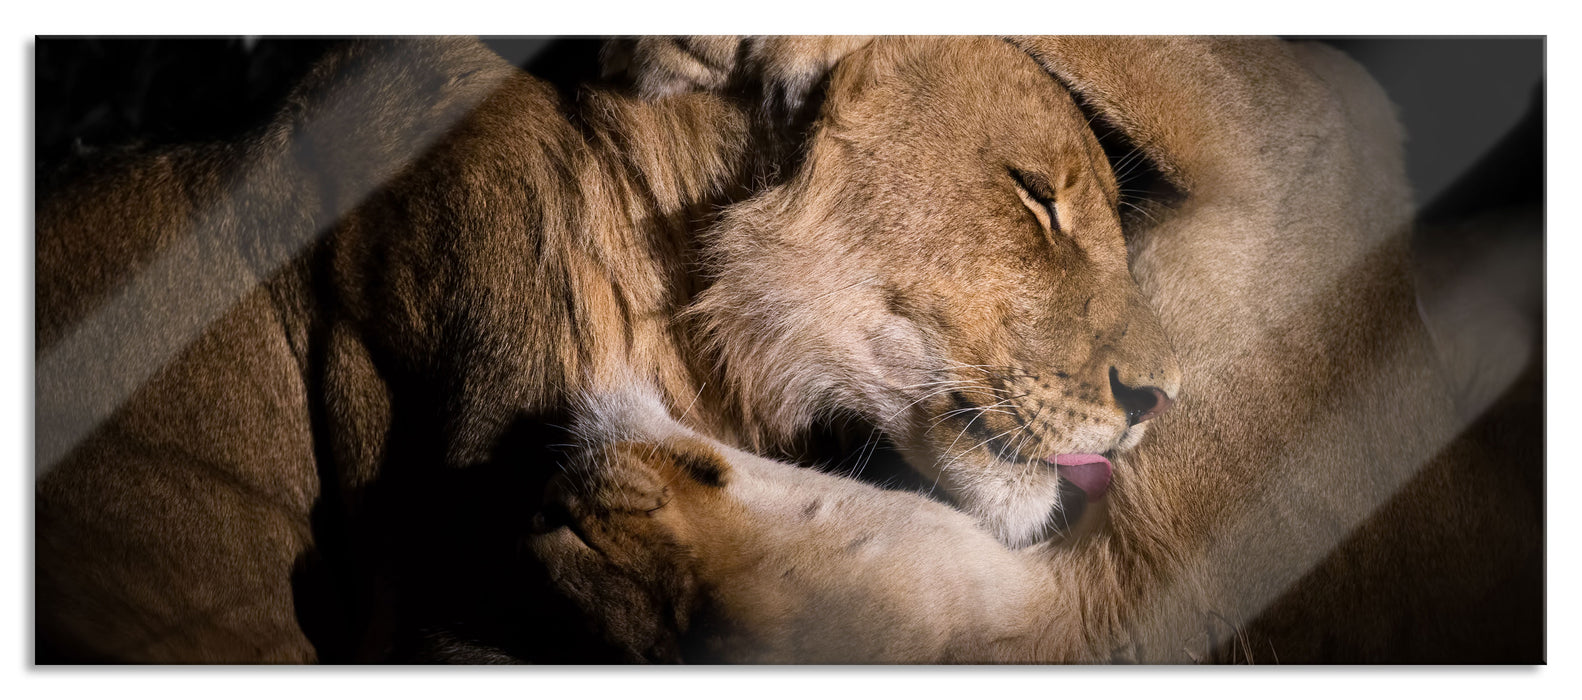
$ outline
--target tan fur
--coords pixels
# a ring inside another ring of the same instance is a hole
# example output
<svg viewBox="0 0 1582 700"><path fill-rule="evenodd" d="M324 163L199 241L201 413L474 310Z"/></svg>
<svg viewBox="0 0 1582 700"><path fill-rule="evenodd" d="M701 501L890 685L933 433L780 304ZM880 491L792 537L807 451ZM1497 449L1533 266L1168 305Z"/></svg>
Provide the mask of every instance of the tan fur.
<svg viewBox="0 0 1582 700"><path fill-rule="evenodd" d="M348 547L372 547L379 535L356 530L370 493L393 462L401 471L478 464L516 416L554 406L558 397L619 370L693 398L697 384L670 333L670 319L694 289L689 234L745 175L745 118L716 97L694 95L655 105L609 96L592 96L583 135L563 116L552 88L517 71L474 40L361 43L324 59L269 126L239 142L126 157L41 203L39 219L40 443L64 443L59 461L41 459L37 494L40 653L60 659L167 662L305 661L317 655L297 624L297 577L322 549L312 536L318 513L353 523ZM112 410L95 426L97 404ZM134 254L105 255L108 245Z"/></svg>
<svg viewBox="0 0 1582 700"><path fill-rule="evenodd" d="M827 107L812 138L807 163L790 182L731 209L711 235L709 251L718 279L688 311L719 356L726 383L747 425L760 427L754 447L788 439L822 413L857 412L887 431L917 467L1009 545L1029 544L1047 534L1059 506L1059 477L1044 459L1062 453L1101 453L1135 444L1146 425L1131 426L1113 394L1112 371L1122 385L1176 392L1180 379L1167 343L1127 271L1113 180L1099 148L1073 103L1049 77L1010 47L988 39L881 41L852 56L832 77ZM1019 194L1016 176L1038 183L1057 201L1058 227L1042 207Z"/></svg>
<svg viewBox="0 0 1582 700"><path fill-rule="evenodd" d="M413 45L410 53L361 50L334 57L296 91L278 119L239 144L196 145L152 154L118 154L38 204L38 377L37 602L39 659L168 662L306 661L315 658L292 613L294 572L311 546L309 512L321 492L311 425L314 408L304 376L310 321L303 298L311 288L300 263L276 270L344 204L327 200L320 179L339 180L341 194L390 175L379 168L402 161L379 136L387 133L404 147L419 148L469 86L447 86L450 76L480 68L477 55ZM402 83L431 98L422 107L393 100L405 108L367 119L366 96L344 86ZM376 153L343 152L343 172L326 173L328 136L348 146L365 146ZM341 140L341 126L353 119L373 137ZM341 69L364 72L359 81L331 82Z"/></svg>
<svg viewBox="0 0 1582 700"><path fill-rule="evenodd" d="M783 468L719 448L730 468L724 492L710 495L712 533L685 539L703 582L737 623L712 646L720 658L749 661L841 660L848 661L1246 661L1541 662L1541 525L1534 496L1517 477L1537 452L1492 454L1457 413L1453 377L1439 364L1415 306L1406 244L1411 202L1402 175L1399 132L1384 96L1359 68L1328 48L1263 40L1093 39L1018 40L1150 159L1186 196L1179 205L1158 209L1131 234L1134 273L1183 359L1182 401L1130 455L1118 460L1105 529L1062 545L1006 551L982 541L958 547L965 520L903 496ZM862 505L820 510L818 524L784 504L785 496ZM841 113L838 91L826 109Z"/></svg>
<svg viewBox="0 0 1582 700"><path fill-rule="evenodd" d="M671 634L667 646L686 645L691 661L862 663L986 660L985 649L1014 649L1050 621L1025 617L1048 573L1033 549L1007 550L960 511L902 492L877 490L862 483L760 457L726 446L677 424L655 397L624 391L587 397L578 414L587 418L578 431L586 446L546 498L549 525L527 540L529 551L546 562L558 587L568 591L615 591L587 609L609 627L609 614L643 598L623 593L631 581L672 581L667 590L648 584L649 600L674 590L668 601L682 613L656 622ZM1057 606L1060 630L1076 634L1081 628L1075 604ZM659 636L645 629L633 639L635 651L653 647L644 641ZM707 465L678 470L679 462Z"/></svg>
<svg viewBox="0 0 1582 700"><path fill-rule="evenodd" d="M652 99L695 91L723 90L755 82L763 91L764 107L784 117L796 114L814 91L815 85L839 59L870 41L866 36L762 36L748 37L720 35L714 36L652 36L610 41L603 53L605 76L621 76L631 81L641 96Z"/></svg>
<svg viewBox="0 0 1582 700"><path fill-rule="evenodd" d="M1041 537L1061 503L1049 455L1126 448L1141 435L1111 394L1120 384L1175 393L1180 380L1167 343L1127 271L1112 175L1070 97L1026 55L995 39L880 41L835 75L830 109L809 144L807 165L785 182L713 219L752 176L750 112L714 95L692 94L646 102L597 93L584 98L573 124L551 90L469 41L361 44L325 60L268 127L238 143L141 156L40 206L40 387L67 416L53 435L65 458L40 465L38 553L40 646L63 658L139 661L283 661L315 658L295 614L304 573L330 544L314 541L325 519L349 530L332 554L373 562L422 505L421 473L488 464L514 430L573 409L573 397L650 387L667 413L710 438L764 448L790 439L821 415L860 414L893 432L916 461L1009 544ZM675 650L635 611L618 616L634 658L670 658ZM92 342L95 333L125 339L128 354L156 378L140 386ZM680 595L660 561L635 581ZM87 268L108 240L143 252ZM378 619L387 581L356 597ZM354 658L378 658L384 643L373 629ZM615 444L595 453L603 461L631 462L631 450ZM990 429L1000 442L952 437ZM975 428L970 415L1005 400ZM162 271L161 284L141 288L150 270ZM100 425L85 404L110 407ZM94 186L125 194L96 198Z"/></svg>

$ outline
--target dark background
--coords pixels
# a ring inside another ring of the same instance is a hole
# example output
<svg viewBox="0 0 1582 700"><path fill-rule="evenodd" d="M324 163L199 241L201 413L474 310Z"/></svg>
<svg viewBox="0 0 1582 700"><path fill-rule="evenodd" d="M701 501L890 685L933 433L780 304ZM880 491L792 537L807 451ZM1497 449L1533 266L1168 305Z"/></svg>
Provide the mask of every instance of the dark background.
<svg viewBox="0 0 1582 700"><path fill-rule="evenodd" d="M1360 39L1325 39L1367 68L1396 104L1407 134L1407 169L1419 203L1429 203L1492 148L1535 106L1541 111L1544 76L1544 40L1540 38L1439 38L1405 39L1366 38Z"/></svg>

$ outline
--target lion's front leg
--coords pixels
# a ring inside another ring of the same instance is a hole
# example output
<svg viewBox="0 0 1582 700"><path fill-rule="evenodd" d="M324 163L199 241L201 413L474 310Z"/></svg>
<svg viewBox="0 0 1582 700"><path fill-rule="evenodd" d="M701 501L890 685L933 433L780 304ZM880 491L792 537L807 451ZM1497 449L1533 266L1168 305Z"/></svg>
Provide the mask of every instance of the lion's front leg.
<svg viewBox="0 0 1582 700"><path fill-rule="evenodd" d="M1074 606L1051 589L1047 552L1008 550L959 512L912 494L892 492L746 454L688 434L662 438L615 441L585 449L551 487L529 549L547 565L554 585L600 626L608 641L625 649L632 660L678 660L774 663L925 663L1079 659Z"/></svg>
<svg viewBox="0 0 1582 700"><path fill-rule="evenodd" d="M631 662L677 662L682 660L682 638L693 630L695 613L702 605L694 543L720 503L717 473L705 471L713 466L680 448L655 442L620 441L591 447L576 455L568 469L548 485L541 510L534 516L527 547L546 567L551 586L571 602L609 644Z"/></svg>

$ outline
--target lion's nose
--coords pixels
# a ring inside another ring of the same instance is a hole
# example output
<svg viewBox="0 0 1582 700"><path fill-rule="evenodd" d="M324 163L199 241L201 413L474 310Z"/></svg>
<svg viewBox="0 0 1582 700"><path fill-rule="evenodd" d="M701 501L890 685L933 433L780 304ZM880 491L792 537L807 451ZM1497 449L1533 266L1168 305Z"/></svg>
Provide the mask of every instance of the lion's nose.
<svg viewBox="0 0 1582 700"><path fill-rule="evenodd" d="M1173 400L1161 389L1153 386L1131 387L1120 381L1118 370L1112 366L1110 370L1110 381L1113 394L1118 404L1126 414L1128 425L1135 425L1160 415L1173 405Z"/></svg>

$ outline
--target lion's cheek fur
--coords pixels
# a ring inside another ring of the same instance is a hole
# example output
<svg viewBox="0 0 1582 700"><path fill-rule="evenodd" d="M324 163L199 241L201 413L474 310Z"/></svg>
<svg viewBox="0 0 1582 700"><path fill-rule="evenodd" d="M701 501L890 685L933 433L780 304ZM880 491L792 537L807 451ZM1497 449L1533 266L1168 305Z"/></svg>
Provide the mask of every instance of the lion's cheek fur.
<svg viewBox="0 0 1582 700"><path fill-rule="evenodd" d="M857 414L881 424L893 418L905 405L897 388L922 382L939 362L915 325L885 310L881 294L885 284L881 275L840 256L782 242L757 246L725 244L714 282L685 313L698 324L704 343L737 398L743 421L757 431L759 444L789 439L819 417L838 413Z"/></svg>

